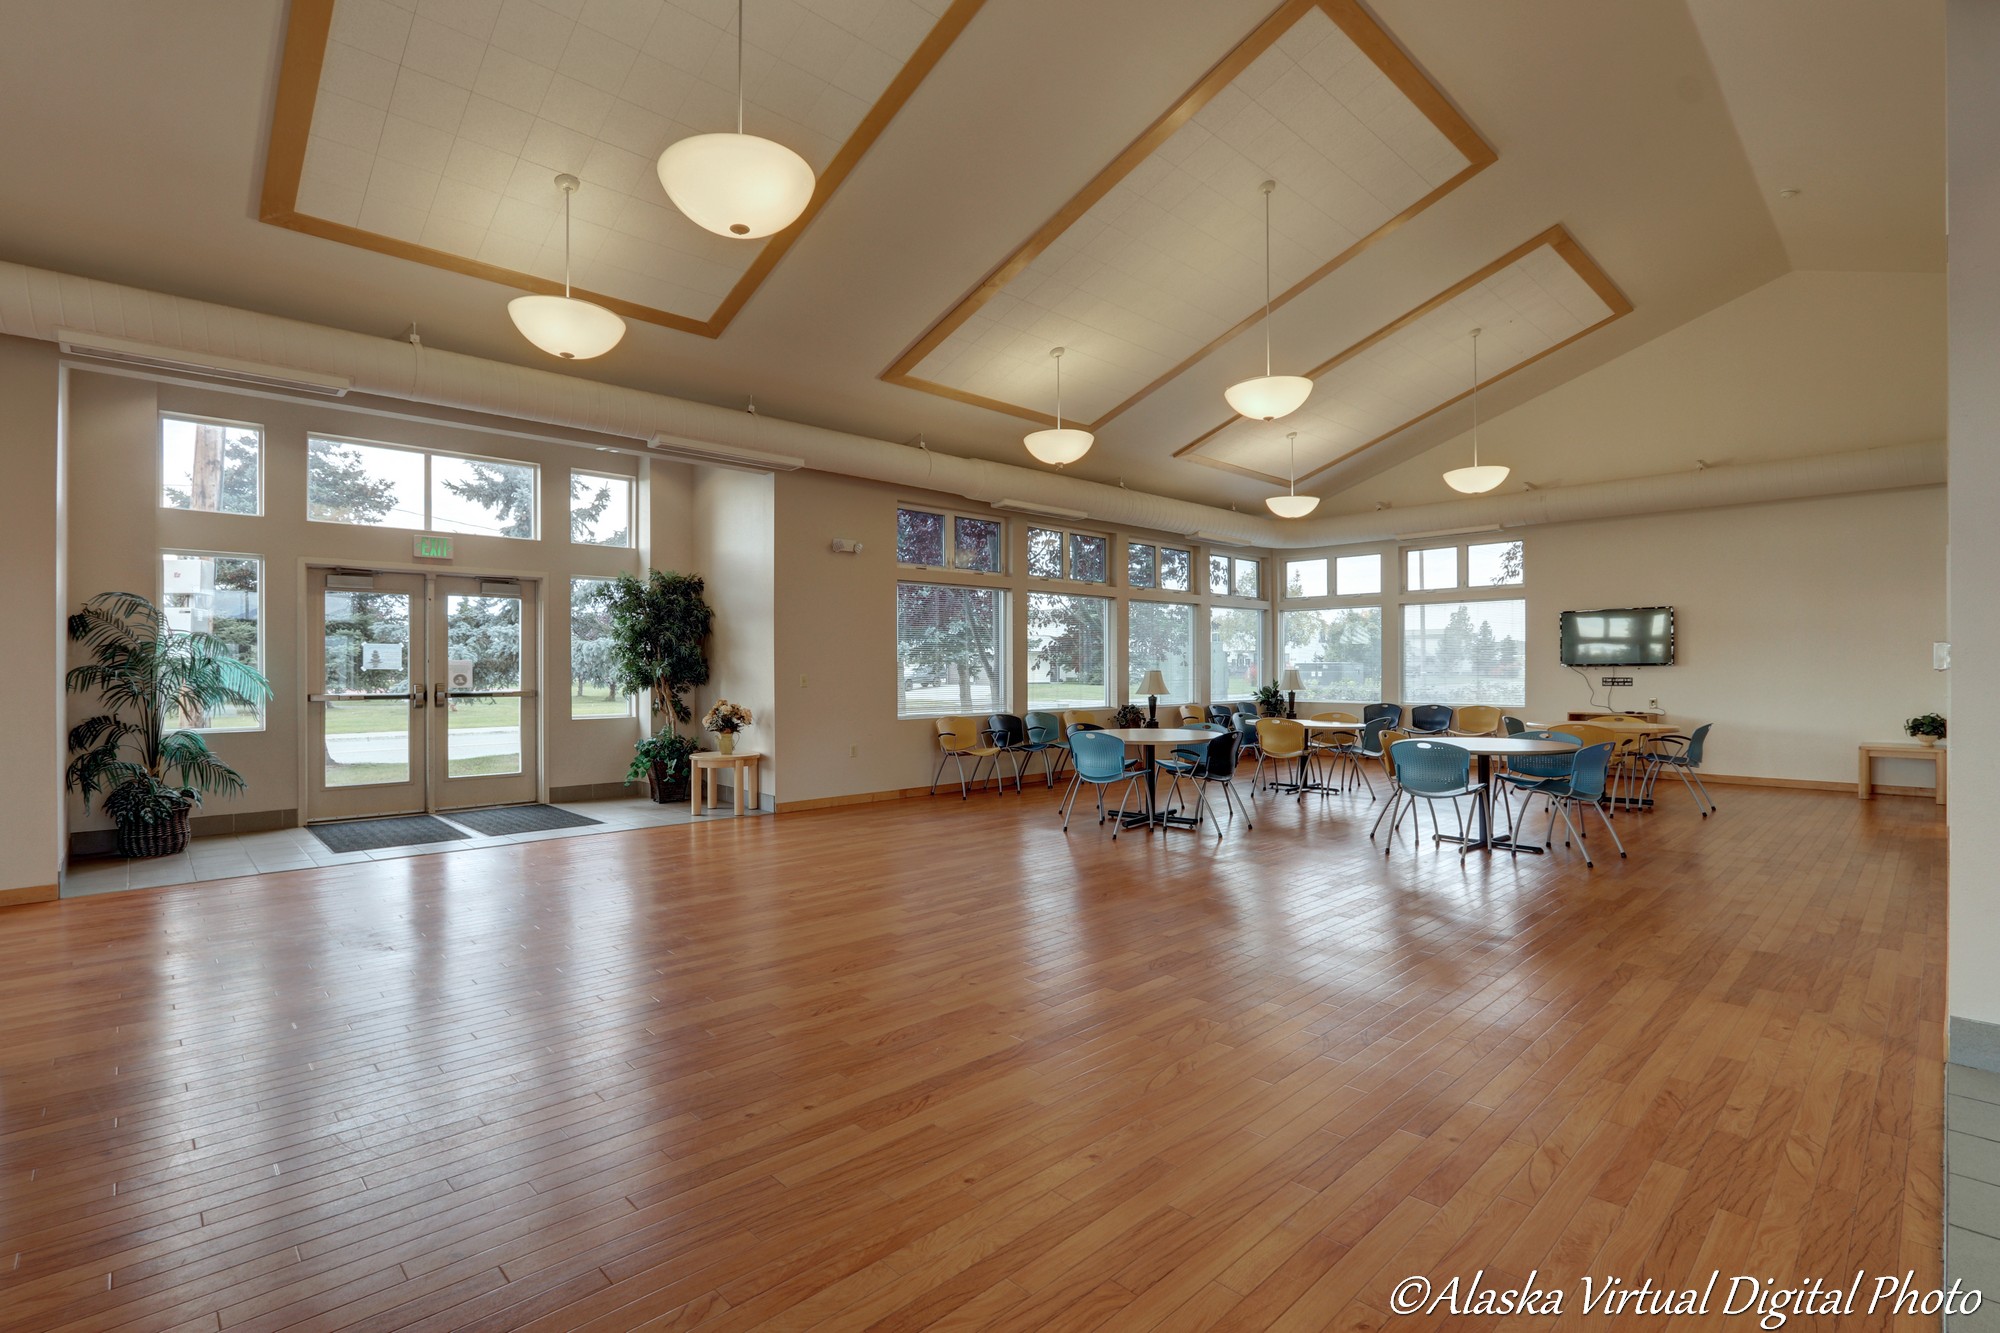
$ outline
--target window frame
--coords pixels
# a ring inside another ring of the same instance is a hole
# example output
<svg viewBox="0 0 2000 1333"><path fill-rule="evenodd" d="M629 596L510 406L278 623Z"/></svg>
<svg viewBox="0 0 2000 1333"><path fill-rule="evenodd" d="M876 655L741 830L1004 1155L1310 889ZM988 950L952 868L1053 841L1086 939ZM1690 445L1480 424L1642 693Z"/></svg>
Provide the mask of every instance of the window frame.
<svg viewBox="0 0 2000 1333"><path fill-rule="evenodd" d="M1244 605L1238 602L1211 601L1206 604L1207 652L1207 680L1200 684L1208 703L1228 703L1249 701L1260 684L1261 672L1253 673L1249 692L1239 696L1215 694L1215 617L1220 614L1252 614L1258 618L1258 646L1256 652L1260 666L1270 666L1271 631L1273 623L1271 609L1264 605Z"/></svg>
<svg viewBox="0 0 2000 1333"><path fill-rule="evenodd" d="M1118 598L1108 592L1088 592L1048 587L1030 586L1022 590L1025 597L1023 617L1024 672L1033 673L1035 656L1034 627L1034 604L1037 597L1051 597L1102 603L1104 619L1101 652L1104 678L1102 696L1098 701L1085 703L1057 703L1033 700L1031 692L1036 682L1025 676L1020 684L1024 711L1098 710L1115 706L1115 683L1116 642L1119 625Z"/></svg>
<svg viewBox="0 0 2000 1333"><path fill-rule="evenodd" d="M571 467L569 471L570 482L568 505L568 545L607 550L632 550L637 548L638 477ZM578 477L623 483L626 489L626 508L624 528L627 540L621 544L592 542L577 539L574 528L575 483Z"/></svg>
<svg viewBox="0 0 2000 1333"><path fill-rule="evenodd" d="M1280 600L1293 601L1319 600L1335 595L1335 565L1331 556L1311 556L1300 559L1293 559L1288 556L1284 560L1285 571ZM1292 573L1293 566L1309 566L1316 564L1321 566L1321 578L1322 590L1318 593L1303 591L1295 594L1291 591Z"/></svg>
<svg viewBox="0 0 2000 1333"><path fill-rule="evenodd" d="M1300 692L1300 698L1310 698L1316 702L1368 703L1387 698L1387 613L1392 608L1400 611L1401 603L1390 603L1378 594L1357 596L1347 599L1326 598L1314 599L1315 605L1292 605L1279 611L1276 626L1276 663L1279 673L1291 667L1304 665L1290 661L1286 618L1293 616L1323 617L1334 614L1375 612L1377 632L1375 672L1378 690L1373 696L1362 698L1345 698L1333 693L1320 693L1321 686L1311 684Z"/></svg>
<svg viewBox="0 0 2000 1333"><path fill-rule="evenodd" d="M264 424L193 413L181 412L162 408L156 411L156 446L155 451L157 509L176 513L212 515L235 518L259 518L267 516L267 433ZM245 429L256 432L258 445L256 508L246 515L224 510L185 509L165 503L165 423L170 420Z"/></svg>
<svg viewBox="0 0 2000 1333"><path fill-rule="evenodd" d="M1444 703L1454 708L1486 703L1505 709L1525 709L1529 689L1528 600L1522 585L1499 585L1493 590L1497 595L1478 597L1464 596L1465 589L1441 590L1439 595L1406 597L1398 602L1397 649L1398 690L1408 703ZM1502 603L1519 603L1521 610L1522 632L1519 643L1520 661L1520 697L1518 701L1474 701L1459 703L1431 697L1417 699L1409 687L1409 666L1412 659L1409 651L1408 614L1409 610L1437 606L1478 606Z"/></svg>
<svg viewBox="0 0 2000 1333"><path fill-rule="evenodd" d="M894 580L896 638L893 659L895 671L896 721L934 721L939 718L959 715L955 709L938 712L907 712L904 707L901 605L900 590L906 586L932 587L992 595L995 600L995 660L998 672L992 705L982 713L975 704L971 716L982 719L985 713L1010 710L1012 701L1013 617L1011 588L994 581L971 578L960 581L901 577ZM930 566L902 566L898 568L930 569ZM946 571L954 573L979 574L975 571Z"/></svg>
<svg viewBox="0 0 2000 1333"><path fill-rule="evenodd" d="M895 507L897 517L896 566L899 571L930 571L981 579L1006 578L1010 572L1009 525L1004 515L982 514L970 510L915 502L898 501ZM905 561L900 551L900 515L905 511L941 517L944 522L942 565ZM957 524L960 519L997 525L999 530L996 545L999 568L990 571L964 566L957 562ZM902 579L899 574L898 582L929 582L921 579Z"/></svg>
<svg viewBox="0 0 2000 1333"><path fill-rule="evenodd" d="M1132 612L1140 606L1153 606L1173 609L1187 613L1189 629L1187 642L1188 682L1189 698L1176 698L1172 691L1161 697L1163 703L1179 705L1196 701L1196 696L1206 689L1207 682L1200 677L1196 667L1202 656L1202 634L1206 626L1198 615L1203 605L1195 599L1180 600L1151 597L1127 597L1126 602L1124 657L1126 668L1121 685L1126 702L1131 702L1146 697L1133 692L1137 689L1134 677L1143 678L1143 669L1136 669L1132 652Z"/></svg>
<svg viewBox="0 0 2000 1333"><path fill-rule="evenodd" d="M371 531L396 531L513 541L539 542L543 539L541 506L545 498L541 464L529 460L477 454L340 435L334 433L308 430L306 434L308 457L308 472L305 501L306 521L330 526ZM422 494L424 523L418 528L408 528L383 524L350 523L313 517L310 474L310 450L314 441L419 455L424 460ZM437 457L478 464L483 463L530 469L534 480L534 494L530 509L531 533L521 538L497 532L469 533L435 527L432 503L435 484L432 462ZM609 547L602 549L629 549Z"/></svg>
<svg viewBox="0 0 2000 1333"><path fill-rule="evenodd" d="M260 554L244 552L211 550L169 546L159 548L155 571L160 610L166 612L165 559L169 557L246 560L255 564L257 573L257 631L255 669L269 680L266 666L269 647L266 614L268 603L268 561ZM270 706L275 700L267 698L257 703L255 726L226 727L174 728L203 735L232 733L241 734L268 731Z"/></svg>
<svg viewBox="0 0 2000 1333"><path fill-rule="evenodd" d="M1400 546L1401 591L1407 595L1455 594L1464 590L1464 542L1462 540L1439 545L1419 545ZM1453 559L1453 583L1435 588L1413 586L1411 579L1411 561L1414 556L1420 569L1424 562L1422 558L1426 553L1451 551Z"/></svg>
<svg viewBox="0 0 2000 1333"><path fill-rule="evenodd" d="M1023 574L1030 588L1060 584L1074 585L1077 589L1109 589L1129 586L1120 576L1117 560L1120 544L1115 534L1109 531L1060 526L1049 523L1031 522L1024 525ZM1033 534L1038 531L1054 533L1061 537L1060 552L1062 571L1060 575L1043 575L1034 573L1027 552L1033 540ZM1105 579L1095 580L1078 578L1074 572L1073 541L1077 536L1102 541L1105 545Z"/></svg>

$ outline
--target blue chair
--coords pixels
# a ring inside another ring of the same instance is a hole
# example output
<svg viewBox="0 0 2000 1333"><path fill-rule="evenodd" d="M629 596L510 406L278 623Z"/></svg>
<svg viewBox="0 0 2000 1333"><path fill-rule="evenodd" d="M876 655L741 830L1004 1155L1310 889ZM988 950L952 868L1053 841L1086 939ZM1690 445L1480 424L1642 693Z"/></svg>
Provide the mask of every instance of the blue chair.
<svg viewBox="0 0 2000 1333"><path fill-rule="evenodd" d="M1237 711L1234 706L1223 704L1212 704L1208 706L1207 713L1209 721L1227 728L1234 726Z"/></svg>
<svg viewBox="0 0 2000 1333"><path fill-rule="evenodd" d="M1383 757L1382 735L1394 725L1391 718L1379 717L1364 724L1363 731L1355 738L1336 747L1333 753L1344 772L1360 779L1369 791L1371 800L1376 799L1376 794L1367 772L1367 761L1380 762ZM1343 788L1351 788L1351 779L1342 782Z"/></svg>
<svg viewBox="0 0 2000 1333"><path fill-rule="evenodd" d="M1440 734L1452 728L1454 713L1449 706L1434 704L1416 706L1410 709L1407 729L1415 733Z"/></svg>
<svg viewBox="0 0 2000 1333"><path fill-rule="evenodd" d="M1063 728L1059 714L1043 711L1032 711L1023 716L1026 732L1026 747L1031 755L1042 755L1047 786L1052 788L1054 778L1061 770L1068 757L1068 748L1063 736Z"/></svg>
<svg viewBox="0 0 2000 1333"><path fill-rule="evenodd" d="M999 752L995 756L995 772L1003 792L1005 779L1000 763L1003 758L1012 757L1017 793L1022 790L1022 777L1032 754L1025 722L1020 716L1004 713L989 714L982 737Z"/></svg>
<svg viewBox="0 0 2000 1333"><path fill-rule="evenodd" d="M1133 786L1144 778L1143 769L1137 760L1127 760L1124 742L1118 738L1102 734L1102 728L1083 730L1073 729L1069 740L1075 776L1063 810L1063 830L1067 832L1071 811L1083 784L1096 786L1100 826L1106 821L1106 789L1115 784L1124 783L1114 824L1113 841L1117 837Z"/></svg>
<svg viewBox="0 0 2000 1333"><path fill-rule="evenodd" d="M1671 770L1678 776L1694 798L1704 819L1719 808L1713 802L1699 776L1706 738L1713 724L1703 724L1690 735L1669 735L1657 738L1642 754L1648 766L1643 795L1651 800L1655 780L1662 770Z"/></svg>
<svg viewBox="0 0 2000 1333"><path fill-rule="evenodd" d="M1535 794L1548 798L1551 812L1546 840L1552 843L1554 819L1559 813L1569 835L1564 844L1582 846L1588 867L1595 866L1580 828L1571 818L1571 811L1581 804L1595 810L1623 859L1627 853L1603 807L1614 744L1600 742L1564 756L1525 756L1521 758L1562 758L1571 763L1567 776L1546 778L1525 786L1530 801Z"/></svg>
<svg viewBox="0 0 2000 1333"><path fill-rule="evenodd" d="M1504 735L1511 738L1521 736L1527 728L1525 723L1517 717L1510 715L1502 715L1502 726Z"/></svg>
<svg viewBox="0 0 2000 1333"><path fill-rule="evenodd" d="M1365 705L1362 712L1363 724L1385 719L1392 729L1400 726L1402 715L1401 705L1385 702L1379 702Z"/></svg>
<svg viewBox="0 0 2000 1333"><path fill-rule="evenodd" d="M1256 768L1253 772L1252 789L1254 793L1258 773L1260 774L1264 756L1258 744L1255 713L1239 711L1235 719L1236 731L1238 738L1238 759L1254 757L1256 761Z"/></svg>
<svg viewBox="0 0 2000 1333"><path fill-rule="evenodd" d="M1411 799L1409 809L1414 812L1416 798L1431 804L1435 841L1441 841L1434 804L1439 800L1450 800L1459 822L1462 857L1466 851L1464 814L1458 803L1459 798L1477 795L1478 789L1470 777L1471 754L1464 748L1441 742L1411 739L1397 742L1392 746L1392 757L1399 791ZM1400 813L1391 828L1392 836L1401 817ZM1420 825L1413 825L1413 830L1420 831Z"/></svg>
<svg viewBox="0 0 2000 1333"><path fill-rule="evenodd" d="M1174 775L1169 797L1184 777L1194 783L1197 791L1195 818L1198 824L1205 808L1206 792L1212 784L1222 786L1232 819L1239 809L1232 784L1237 764L1239 738L1235 731L1219 730L1204 746L1187 745L1175 747L1171 758L1159 761L1159 766ZM1246 806L1242 812L1248 829L1254 829ZM1219 821L1216 827L1218 838L1224 835Z"/></svg>
<svg viewBox="0 0 2000 1333"><path fill-rule="evenodd" d="M1548 781L1567 779L1573 771L1575 756L1573 752L1518 755L1507 757L1505 770L1495 774L1496 785L1502 784L1503 804L1507 804L1503 793L1510 789L1529 793L1522 805L1523 816L1541 784ZM1580 746L1579 737L1551 729L1533 730L1524 729L1511 738L1526 740L1554 740ZM1513 825L1512 805L1507 805L1510 831Z"/></svg>

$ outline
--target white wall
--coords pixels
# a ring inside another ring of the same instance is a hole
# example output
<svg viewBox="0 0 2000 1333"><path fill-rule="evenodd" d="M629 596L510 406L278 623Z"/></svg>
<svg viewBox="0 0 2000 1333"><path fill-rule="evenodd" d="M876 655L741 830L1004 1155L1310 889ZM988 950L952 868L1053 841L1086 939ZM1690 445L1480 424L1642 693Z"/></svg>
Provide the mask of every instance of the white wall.
<svg viewBox="0 0 2000 1333"><path fill-rule="evenodd" d="M691 503L692 565L705 577L707 599L715 618L708 650L709 684L690 695L695 727L714 701L724 697L751 710L754 724L737 736L737 748L760 752L759 776L764 802L774 802L783 770L779 760L786 710L778 704L777 680L774 531L777 511L773 476L704 467L694 469ZM703 748L716 749L716 737L703 733Z"/></svg>
<svg viewBox="0 0 2000 1333"><path fill-rule="evenodd" d="M65 756L61 674L65 657L59 531L62 477L59 462L59 367L52 345L0 336L0 455L6 461L6 486L0 489L0 551L4 551L5 578L0 580L0 620L8 629L0 639L0 677L7 681L0 782L0 896L11 890L44 890L55 884L63 860L62 779Z"/></svg>
<svg viewBox="0 0 2000 1333"><path fill-rule="evenodd" d="M1951 0L1948 11L1950 379L1949 472L1951 522L1949 635L1952 646L1950 885L1948 1009L1953 1018L1953 1058L1964 1058L1958 1020L2000 1025L2000 890L1995 887L1995 866L2000 864L2000 717L2000 521L2000 374L1995 371L2000 352L2000 9L1986 0ZM1996 1044L1986 1041L1989 1068Z"/></svg>

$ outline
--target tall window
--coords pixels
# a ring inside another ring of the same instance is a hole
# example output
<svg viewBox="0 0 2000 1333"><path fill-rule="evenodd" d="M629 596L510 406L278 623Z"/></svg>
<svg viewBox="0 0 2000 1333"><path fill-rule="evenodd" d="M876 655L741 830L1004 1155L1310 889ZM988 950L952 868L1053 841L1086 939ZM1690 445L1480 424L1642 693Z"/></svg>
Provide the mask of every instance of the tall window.
<svg viewBox="0 0 2000 1333"><path fill-rule="evenodd" d="M1102 707L1110 702L1111 601L1105 598L1036 592L1028 594L1028 707L1037 710Z"/></svg>
<svg viewBox="0 0 2000 1333"><path fill-rule="evenodd" d="M175 552L169 551L162 554L161 605L171 630L205 633L215 636L237 660L261 670L263 661L261 626L261 560L252 556ZM265 724L261 706L231 705L206 714L168 713L166 725L197 730L258 730Z"/></svg>
<svg viewBox="0 0 2000 1333"><path fill-rule="evenodd" d="M1185 703L1193 700L1194 608L1193 604L1132 601L1128 607L1128 697L1142 697L1137 688L1148 670L1160 669L1168 686L1168 693L1160 698L1165 702Z"/></svg>
<svg viewBox="0 0 2000 1333"><path fill-rule="evenodd" d="M1298 668L1306 696L1321 701L1364 702L1382 699L1382 613L1380 607L1343 607L1284 612L1281 617L1281 649L1283 669Z"/></svg>
<svg viewBox="0 0 2000 1333"><path fill-rule="evenodd" d="M990 713L1005 706L1004 676L1003 595L996 589L922 583L897 584L897 658L898 716L911 717Z"/></svg>
<svg viewBox="0 0 2000 1333"><path fill-rule="evenodd" d="M1406 604L1403 608L1403 698L1410 703L1521 705L1525 703L1525 600Z"/></svg>
<svg viewBox="0 0 2000 1333"><path fill-rule="evenodd" d="M1288 561L1285 566L1286 574L1285 597L1298 599L1319 598L1328 595L1328 560L1323 558Z"/></svg>
<svg viewBox="0 0 2000 1333"><path fill-rule="evenodd" d="M607 609L596 603L595 594L613 580L593 578L571 579L570 614L570 665L571 677L570 714L572 718L632 717L634 699L616 692L612 667L610 618Z"/></svg>
<svg viewBox="0 0 2000 1333"><path fill-rule="evenodd" d="M529 464L417 450L324 437L308 438L308 518L312 521L529 539L535 538L539 468Z"/></svg>
<svg viewBox="0 0 2000 1333"><path fill-rule="evenodd" d="M261 515L261 428L253 424L162 414L161 419L161 503L163 507L240 515Z"/></svg>
<svg viewBox="0 0 2000 1333"><path fill-rule="evenodd" d="M906 565L997 573L1003 571L1003 525L999 520L911 508L898 508L897 562Z"/></svg>
<svg viewBox="0 0 2000 1333"><path fill-rule="evenodd" d="M570 539L572 543L628 548L633 546L634 479L627 477L572 470L570 474Z"/></svg>
<svg viewBox="0 0 2000 1333"><path fill-rule="evenodd" d="M1272 678L1266 672L1264 652L1264 613L1256 609L1217 607L1210 610L1209 630L1210 650L1209 701L1214 702L1248 699L1258 685Z"/></svg>

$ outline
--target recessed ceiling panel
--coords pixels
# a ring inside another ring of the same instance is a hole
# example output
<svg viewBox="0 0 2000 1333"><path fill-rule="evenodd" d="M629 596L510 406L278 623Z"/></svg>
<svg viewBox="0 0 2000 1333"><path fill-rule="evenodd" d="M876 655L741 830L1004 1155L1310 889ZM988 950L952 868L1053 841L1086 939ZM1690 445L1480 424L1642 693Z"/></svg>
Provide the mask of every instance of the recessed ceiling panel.
<svg viewBox="0 0 2000 1333"><path fill-rule="evenodd" d="M563 213L555 175L573 173L584 183L573 199L572 277L579 292L627 316L714 336L721 331L984 1L968 0L760 0L748 9L743 69L746 129L798 150L820 177L813 203L795 226L763 242L735 242L698 228L669 203L654 171L658 154L681 137L736 127L735 5L712 0L294 0L266 177L263 220L534 291L559 291L563 276Z"/></svg>
<svg viewBox="0 0 2000 1333"><path fill-rule="evenodd" d="M1316 382L1307 404L1289 417L1270 423L1231 418L1176 452L1178 456L1283 484L1289 465L1288 433L1296 430L1299 478L1302 482L1469 395L1473 375L1471 330L1478 328L1479 379L1482 386L1500 379L1630 311L1630 302L1560 225L1527 242L1309 372Z"/></svg>
<svg viewBox="0 0 2000 1333"><path fill-rule="evenodd" d="M1053 397L1050 348L1063 345L1065 415L1099 426L1226 339L1256 324L1264 290L1263 180L1278 181L1271 212L1272 273L1280 304L1493 162L1494 153L1363 9L1349 0L1293 0L1267 20L1033 237L885 372L885 379L1041 421Z"/></svg>

